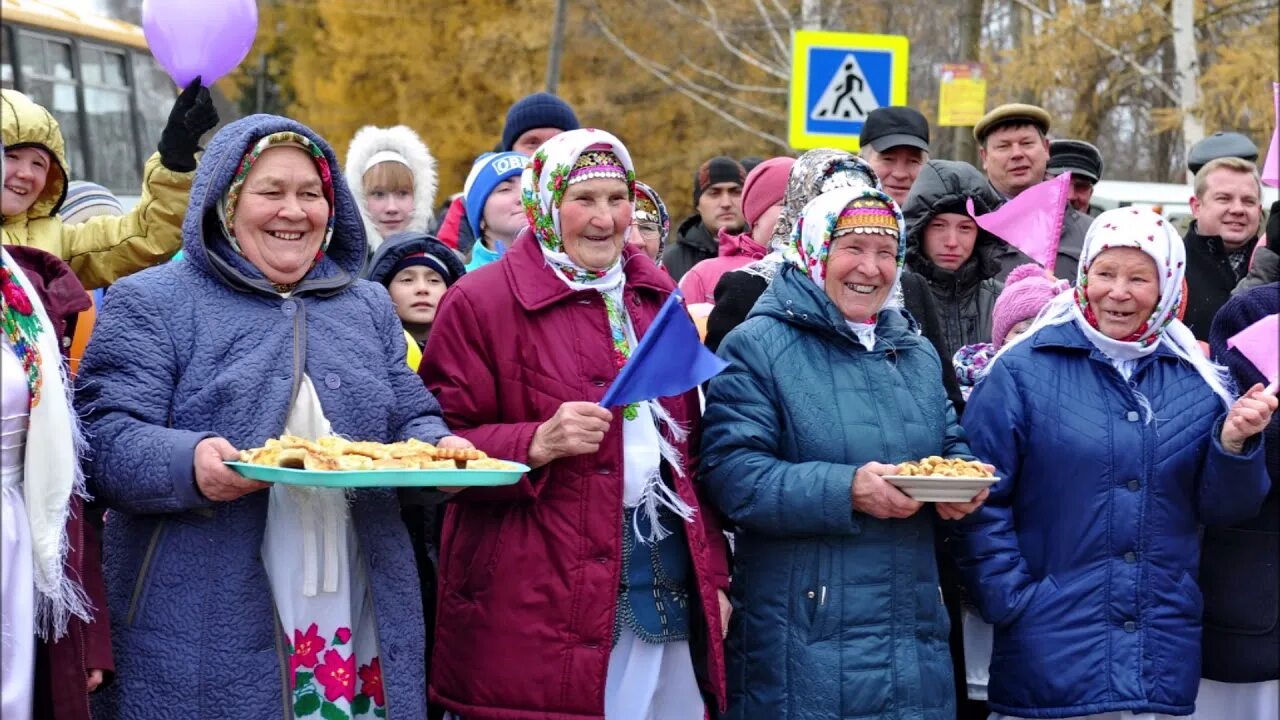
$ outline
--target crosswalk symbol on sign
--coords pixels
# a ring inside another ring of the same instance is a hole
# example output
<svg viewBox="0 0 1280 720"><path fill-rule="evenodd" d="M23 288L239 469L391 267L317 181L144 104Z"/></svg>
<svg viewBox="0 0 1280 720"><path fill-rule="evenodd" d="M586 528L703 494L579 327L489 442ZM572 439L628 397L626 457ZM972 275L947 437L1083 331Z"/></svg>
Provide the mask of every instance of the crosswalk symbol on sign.
<svg viewBox="0 0 1280 720"><path fill-rule="evenodd" d="M828 82L825 90L814 106L810 115L811 119L837 122L860 123L865 121L868 113L880 107L854 54L847 53Z"/></svg>

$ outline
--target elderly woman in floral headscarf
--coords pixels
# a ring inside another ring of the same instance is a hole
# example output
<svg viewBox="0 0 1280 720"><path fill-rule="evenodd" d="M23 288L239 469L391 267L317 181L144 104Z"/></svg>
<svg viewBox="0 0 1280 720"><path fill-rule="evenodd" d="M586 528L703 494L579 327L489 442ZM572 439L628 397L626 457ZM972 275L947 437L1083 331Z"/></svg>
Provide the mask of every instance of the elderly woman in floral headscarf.
<svg viewBox="0 0 1280 720"><path fill-rule="evenodd" d="M1097 216L1085 239L1076 285L1055 297L1026 332L1004 347L973 394L963 422L975 452L994 463L1000 478L986 506L961 524L957 555L972 599L995 631L988 696L995 717L1164 718L1192 713L1199 681L1202 596L1197 583L1200 526L1229 524L1256 514L1269 486L1259 437L1276 407L1276 399L1257 384L1236 401L1224 369L1205 358L1188 328L1177 319L1186 260L1182 240L1163 218L1150 211L1122 207Z"/></svg>
<svg viewBox="0 0 1280 720"><path fill-rule="evenodd" d="M652 260L658 262L665 247L670 231L670 217L662 198L653 188L642 182L635 181L635 209L632 228L627 239L628 244L633 245L642 250Z"/></svg>
<svg viewBox="0 0 1280 720"><path fill-rule="evenodd" d="M112 286L80 371L78 400L93 450L86 472L90 491L111 510L105 537L106 576L118 675L94 709L101 717L152 717L159 709L186 716L233 718L425 716L423 620L412 549L393 489L304 488L248 481L223 463L284 433L311 439L333 434L380 443L415 438L448 446L470 446L449 434L436 403L407 365L402 327L383 286L357 278L368 252L361 217L328 144L313 131L287 118L257 114L225 126L209 144L197 175L184 227L186 261L144 271Z"/></svg>
<svg viewBox="0 0 1280 720"><path fill-rule="evenodd" d="M706 707L723 706L722 616L727 584L727 547L714 511L701 502L690 463L697 450L699 411L697 392L607 410L597 405L674 287L670 279L625 239L633 219L634 177L627 149L606 131L580 130L558 135L536 151L521 183L530 223L503 258L462 278L444 298L419 373L440 400L451 426L491 455L517 460L534 468L514 486L463 490L448 509L443 536L440 602L430 697L464 718L573 717L702 720Z"/></svg>
<svg viewBox="0 0 1280 720"><path fill-rule="evenodd" d="M718 352L731 368L709 381L702 461L703 477L713 501L736 526L734 613L728 636L729 718L796 720L815 717L880 717L954 720L952 669L947 649L949 621L939 591L933 539L935 513L884 480L902 462L931 456L968 457L970 453L942 384L938 353L913 328L896 297L905 255L905 227L900 210L887 194L864 186L825 192L805 207L781 266L750 317L724 340ZM935 514L953 520L973 511L984 498L980 495L967 503L939 503Z"/></svg>

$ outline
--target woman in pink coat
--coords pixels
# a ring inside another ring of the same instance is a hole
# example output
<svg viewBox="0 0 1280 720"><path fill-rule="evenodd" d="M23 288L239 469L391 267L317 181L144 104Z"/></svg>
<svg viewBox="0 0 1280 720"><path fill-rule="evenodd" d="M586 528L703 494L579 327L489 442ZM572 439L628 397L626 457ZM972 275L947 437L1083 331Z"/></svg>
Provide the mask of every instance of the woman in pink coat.
<svg viewBox="0 0 1280 720"><path fill-rule="evenodd" d="M580 129L552 138L536 152L521 182L530 224L502 259L463 278L445 295L419 373L441 402L451 427L490 455L526 463L534 469L515 486L462 490L448 510L443 534L440 599L431 683L431 698L465 720L492 718L702 720L708 707L724 706L722 622L727 616L727 547L713 509L703 503L693 479L699 420L697 393L606 409L597 405L673 288L670 278L624 239L634 211L634 173L626 148L609 133Z"/></svg>

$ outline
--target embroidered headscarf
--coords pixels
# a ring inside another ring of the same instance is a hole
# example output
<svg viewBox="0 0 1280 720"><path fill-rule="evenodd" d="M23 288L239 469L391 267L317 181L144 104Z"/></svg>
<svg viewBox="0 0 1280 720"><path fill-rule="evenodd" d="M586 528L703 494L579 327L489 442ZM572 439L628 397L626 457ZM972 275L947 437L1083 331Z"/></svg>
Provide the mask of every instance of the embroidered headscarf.
<svg viewBox="0 0 1280 720"><path fill-rule="evenodd" d="M820 287L824 287L826 267L832 242L844 234L884 234L897 240L895 288L900 282L906 254L906 226L901 211L891 197L881 191L867 187L847 187L820 195L805 206L792 234L792 240L782 255L790 263L798 267ZM891 306L896 293L890 292L885 305Z"/></svg>
<svg viewBox="0 0 1280 720"><path fill-rule="evenodd" d="M1004 347L993 361L1044 327L1074 321L1093 345L1114 362L1130 362L1149 355L1164 343L1181 359L1192 365L1228 408L1232 402L1227 371L1204 356L1193 334L1177 317L1185 288L1186 256L1183 241L1171 224L1157 213L1147 209L1119 208L1102 213L1093 221L1085 237L1075 288L1065 290L1053 299L1026 332ZM1114 248L1136 248L1149 256L1155 264L1160 285L1160 296L1152 313L1130 338L1113 339L1101 332L1087 297L1088 270L1100 254ZM1139 401L1150 416L1150 407L1145 398L1139 397Z"/></svg>
<svg viewBox="0 0 1280 720"><path fill-rule="evenodd" d="M602 178L622 180L626 184L631 201L635 200L635 175L630 156L624 145L611 134L594 128L565 132L547 141L534 154L522 177L522 199L532 232L548 264L562 281L575 290L599 292L605 305L616 369L622 370L638 340L623 303L624 274L621 257L604 270L580 266L566 253L560 225L560 207L571 184ZM648 541L659 540L671 533L659 523L659 507L664 507L687 522L691 520L695 511L662 480L659 461L666 460L675 474L683 475L683 459L673 443L687 438L687 429L681 427L655 399L622 407L624 451L624 506L642 508L649 521ZM641 536L637 518L636 533Z"/></svg>
<svg viewBox="0 0 1280 720"><path fill-rule="evenodd" d="M330 208L324 235L320 248L321 254L326 250L332 238L336 223L336 208L334 188L329 165L322 149L305 136L295 132L283 131L264 136L244 155L229 187L217 206L218 216L225 235L234 250L242 255L241 247L233 232L236 208L241 190L251 169L265 151L282 146L296 147L306 152L315 164L322 183L323 194Z"/></svg>
<svg viewBox="0 0 1280 720"><path fill-rule="evenodd" d="M764 258L744 267L744 271L771 281L783 259L782 252L791 241L793 227L802 215L804 208L819 195L841 188L860 187L881 188L879 177L867 162L846 151L822 148L806 152L796 160L789 174L782 207L770 244L771 253Z"/></svg>
<svg viewBox="0 0 1280 720"><path fill-rule="evenodd" d="M634 218L640 222L650 222L659 225L659 242L658 255L660 258L668 240L670 229L670 216L663 200L655 190L643 182L635 181L635 211Z"/></svg>

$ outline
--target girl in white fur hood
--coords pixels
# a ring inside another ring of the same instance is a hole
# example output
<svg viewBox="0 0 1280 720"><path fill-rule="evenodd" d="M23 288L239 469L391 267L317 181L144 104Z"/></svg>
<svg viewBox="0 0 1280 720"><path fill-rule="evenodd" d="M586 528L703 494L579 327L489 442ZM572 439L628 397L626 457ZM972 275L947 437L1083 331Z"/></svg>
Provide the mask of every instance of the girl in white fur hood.
<svg viewBox="0 0 1280 720"><path fill-rule="evenodd" d="M348 148L345 170L346 179L362 214L371 254L376 251L386 237L405 231L427 232L431 220L437 180L434 158L417 134L405 125L386 128L365 126L355 134Z"/></svg>

